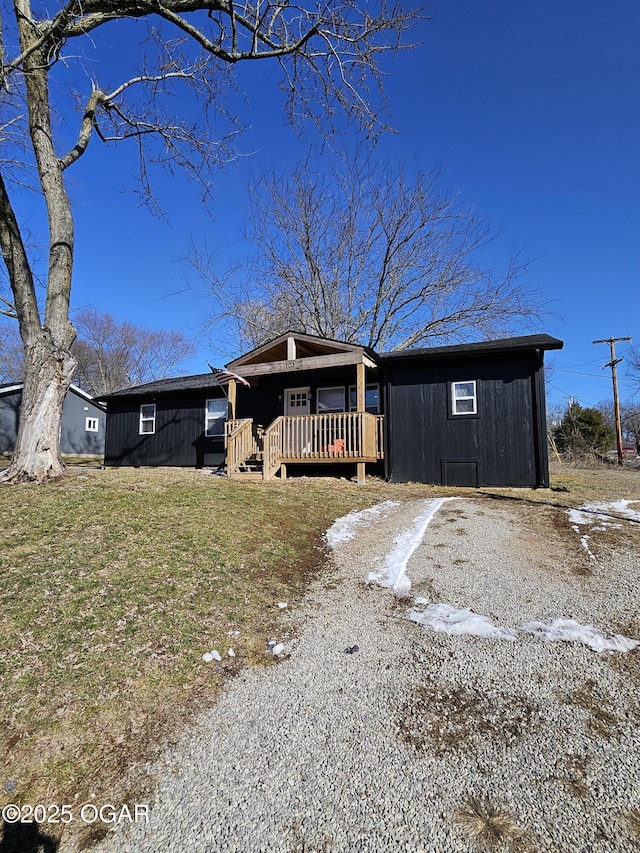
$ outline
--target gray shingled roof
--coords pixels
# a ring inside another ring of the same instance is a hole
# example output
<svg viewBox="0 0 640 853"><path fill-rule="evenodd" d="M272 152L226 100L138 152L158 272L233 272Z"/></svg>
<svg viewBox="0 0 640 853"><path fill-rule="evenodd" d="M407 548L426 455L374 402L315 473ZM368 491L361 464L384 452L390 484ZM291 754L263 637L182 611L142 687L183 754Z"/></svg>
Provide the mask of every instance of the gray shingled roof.
<svg viewBox="0 0 640 853"><path fill-rule="evenodd" d="M398 360L408 360L426 358L440 358L462 356L466 355L541 349L546 350L561 349L563 345L562 341L545 334L539 334L495 340L407 350L397 350L377 355L375 359L382 363ZM211 373L165 379L121 390L94 398L106 401L111 399L129 397L139 397L157 394L217 388L220 384Z"/></svg>
<svg viewBox="0 0 640 853"><path fill-rule="evenodd" d="M214 374L210 373L164 379L149 383L124 389L104 395L99 395L99 399L108 401L110 399L135 396L146 396L150 394L157 394L174 392L216 388L222 385L215 379Z"/></svg>
<svg viewBox="0 0 640 853"><path fill-rule="evenodd" d="M545 334L538 334L494 340L443 346L404 350L396 350L378 355L378 361L383 362L406 359L407 360L427 358L441 358L480 354L528 350L547 350L560 349L564 346L562 341Z"/></svg>

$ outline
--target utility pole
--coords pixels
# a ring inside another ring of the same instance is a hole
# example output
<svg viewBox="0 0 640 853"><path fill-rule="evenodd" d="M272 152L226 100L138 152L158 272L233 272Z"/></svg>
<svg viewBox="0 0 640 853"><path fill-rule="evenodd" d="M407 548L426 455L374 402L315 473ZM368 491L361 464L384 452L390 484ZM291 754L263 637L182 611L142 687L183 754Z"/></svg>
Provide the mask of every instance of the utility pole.
<svg viewBox="0 0 640 853"><path fill-rule="evenodd" d="M616 438L618 462L619 467L623 465L622 435L618 391L616 365L623 360L615 357L615 343L625 341L631 341L632 337L620 337L593 341L593 345L603 343L609 344L611 353L611 359L609 363L603 365L602 369L610 366L612 373L614 412L616 432Z"/></svg>

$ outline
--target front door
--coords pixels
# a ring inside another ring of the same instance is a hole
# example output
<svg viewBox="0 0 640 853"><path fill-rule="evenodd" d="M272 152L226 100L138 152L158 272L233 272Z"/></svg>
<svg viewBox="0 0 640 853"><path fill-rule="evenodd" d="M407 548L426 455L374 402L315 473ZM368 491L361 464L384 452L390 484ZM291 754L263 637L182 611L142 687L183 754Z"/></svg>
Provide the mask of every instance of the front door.
<svg viewBox="0 0 640 853"><path fill-rule="evenodd" d="M293 416L296 415L310 415L310 387L300 387L285 389L284 414Z"/></svg>
<svg viewBox="0 0 640 853"><path fill-rule="evenodd" d="M312 449L312 426L311 419L305 420L285 421L283 436L283 455L292 460L306 458ZM310 387L305 387L285 389L284 406L284 416L310 416Z"/></svg>

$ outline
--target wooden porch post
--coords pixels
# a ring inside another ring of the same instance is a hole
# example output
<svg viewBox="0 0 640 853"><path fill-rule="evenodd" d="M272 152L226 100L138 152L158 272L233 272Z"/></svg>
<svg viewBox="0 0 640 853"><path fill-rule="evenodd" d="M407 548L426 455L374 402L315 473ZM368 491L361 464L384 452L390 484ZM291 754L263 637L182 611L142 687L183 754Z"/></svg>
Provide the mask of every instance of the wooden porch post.
<svg viewBox="0 0 640 853"><path fill-rule="evenodd" d="M233 421L236 417L236 393L237 385L235 379L230 379L228 386L229 419Z"/></svg>
<svg viewBox="0 0 640 853"><path fill-rule="evenodd" d="M366 388L365 375L365 366L363 362L356 364L356 411L359 413L365 413L365 392ZM357 482L360 486L365 484L365 462L357 462ZM364 430L361 430L360 441L360 452L364 452Z"/></svg>

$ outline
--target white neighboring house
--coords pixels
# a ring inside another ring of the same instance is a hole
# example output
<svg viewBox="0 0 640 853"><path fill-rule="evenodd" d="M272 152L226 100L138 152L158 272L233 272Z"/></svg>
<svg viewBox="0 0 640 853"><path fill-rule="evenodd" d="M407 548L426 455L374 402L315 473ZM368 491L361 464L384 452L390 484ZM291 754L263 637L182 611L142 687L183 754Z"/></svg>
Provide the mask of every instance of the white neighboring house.
<svg viewBox="0 0 640 853"><path fill-rule="evenodd" d="M105 407L95 402L89 393L72 384L64 403L60 437L62 453L68 455L81 455L104 456L106 414ZM0 453L12 453L15 447L18 430L22 397L22 383L0 384Z"/></svg>

